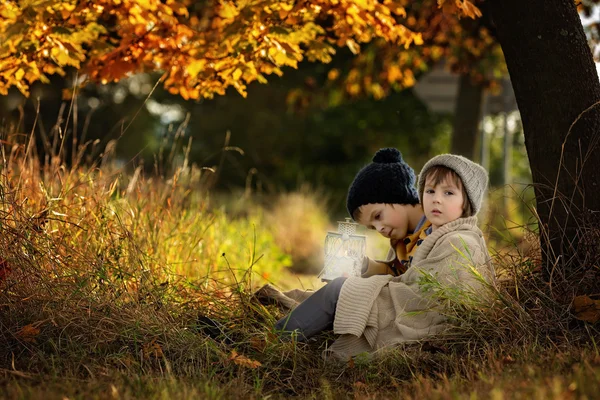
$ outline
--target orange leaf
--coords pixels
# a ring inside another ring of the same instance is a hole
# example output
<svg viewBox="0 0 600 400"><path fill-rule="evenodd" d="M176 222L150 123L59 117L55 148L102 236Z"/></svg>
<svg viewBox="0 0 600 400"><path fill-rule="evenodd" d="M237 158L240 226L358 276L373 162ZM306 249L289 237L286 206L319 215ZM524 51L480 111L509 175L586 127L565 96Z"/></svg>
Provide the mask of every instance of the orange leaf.
<svg viewBox="0 0 600 400"><path fill-rule="evenodd" d="M188 90L185 86L181 86L179 89L179 92L181 96L184 100L189 100L190 96Z"/></svg>
<svg viewBox="0 0 600 400"><path fill-rule="evenodd" d="M16 336L24 342L35 343L36 341L35 337L39 335L40 331L40 330L36 325L32 324L28 324L20 329L16 334Z"/></svg>
<svg viewBox="0 0 600 400"><path fill-rule="evenodd" d="M239 13L236 6L231 2L221 2L220 6L221 6L218 12L220 17L227 19L232 19L236 17Z"/></svg>
<svg viewBox="0 0 600 400"><path fill-rule="evenodd" d="M600 300L593 300L586 295L585 295L575 297L572 304L576 318L583 321L594 323L600 320Z"/></svg>
<svg viewBox="0 0 600 400"><path fill-rule="evenodd" d="M68 101L72 99L74 94L74 92L72 88L66 88L62 90L62 99Z"/></svg>
<svg viewBox="0 0 600 400"><path fill-rule="evenodd" d="M1 258L0 259L0 283L1 283L6 280L6 278L10 273L12 270L10 266L7 261Z"/></svg>
<svg viewBox="0 0 600 400"><path fill-rule="evenodd" d="M503 359L503 363L508 364L514 364L515 362L515 361L510 355L506 355Z"/></svg>
<svg viewBox="0 0 600 400"><path fill-rule="evenodd" d="M353 358L351 356L348 360L348 366L349 368L353 368L355 367L355 363Z"/></svg>
<svg viewBox="0 0 600 400"><path fill-rule="evenodd" d="M340 73L338 69L334 68L328 72L328 79L333 81L335 80L339 77Z"/></svg>
<svg viewBox="0 0 600 400"><path fill-rule="evenodd" d="M251 347L261 352L263 352L266 347L266 343L265 339L257 337L255 337L250 339L250 343Z"/></svg>
<svg viewBox="0 0 600 400"><path fill-rule="evenodd" d="M159 358L164 356L164 354L162 350L162 347L156 341L156 339L154 339L148 343L144 344L142 347L142 351L144 358L148 359L151 357Z"/></svg>
<svg viewBox="0 0 600 400"><path fill-rule="evenodd" d="M239 365L243 367L254 369L258 368L263 365L258 361L249 358L239 354L234 350L232 350L232 351L228 359L228 360L232 361L237 365Z"/></svg>

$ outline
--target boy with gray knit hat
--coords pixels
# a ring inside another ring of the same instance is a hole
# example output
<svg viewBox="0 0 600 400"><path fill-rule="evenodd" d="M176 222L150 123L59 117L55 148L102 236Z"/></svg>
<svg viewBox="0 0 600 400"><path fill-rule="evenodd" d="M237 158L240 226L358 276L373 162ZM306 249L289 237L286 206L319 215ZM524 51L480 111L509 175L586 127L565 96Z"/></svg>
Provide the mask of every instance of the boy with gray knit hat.
<svg viewBox="0 0 600 400"><path fill-rule="evenodd" d="M483 167L459 155L443 154L435 157L427 162L424 166L419 176L419 196L423 201L426 181L429 178L432 184L439 184L446 180L451 184L461 189L461 194L463 197L463 209L461 215L463 217L469 217L477 214L481 207L482 201L488 185L488 173ZM435 213L431 217L438 217Z"/></svg>

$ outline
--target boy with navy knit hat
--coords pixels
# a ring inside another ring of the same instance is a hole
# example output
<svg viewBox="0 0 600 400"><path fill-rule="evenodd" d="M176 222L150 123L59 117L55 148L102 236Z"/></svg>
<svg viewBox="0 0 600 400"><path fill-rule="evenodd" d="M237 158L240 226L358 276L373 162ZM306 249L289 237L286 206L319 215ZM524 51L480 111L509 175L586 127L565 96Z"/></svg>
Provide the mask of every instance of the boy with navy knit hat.
<svg viewBox="0 0 600 400"><path fill-rule="evenodd" d="M375 275L386 275L397 276L405 271L411 256L421 242L420 237L431 225L424 216L415 185L416 177L413 169L405 163L400 152L394 148L383 148L376 152L371 163L363 167L356 175L348 190L347 207L349 214L358 222L390 239L390 248L385 260L372 260L365 256L362 269L364 278ZM305 294L286 297L287 292L283 294L270 286L263 287L260 291L269 293L266 297L277 298L277 302L288 307L296 300L304 300L289 316L278 321L276 328L299 332L300 340L332 327L336 305L345 277L341 277L333 280L309 297Z"/></svg>
<svg viewBox="0 0 600 400"><path fill-rule="evenodd" d="M368 228L376 230L385 237L390 239L390 247L386 259L377 261L366 258L363 263L363 278L379 274L390 274L396 276L404 272L410 260L411 256L417 249L422 233L431 226L424 216L415 185L416 177L413 169L405 163L400 152L394 148L385 148L378 151L373 158L373 162L365 166L358 172L348 190L347 207L349 213L355 221Z"/></svg>
<svg viewBox="0 0 600 400"><path fill-rule="evenodd" d="M296 330L301 338L306 338L330 327L341 336L328 348L327 353L340 358L346 358L362 352L371 352L400 343L422 339L445 328L445 320L433 295L420 285L424 273L433 275L442 284L468 291L480 291L483 285L479 277L492 283L494 277L483 235L477 226L475 214L479 211L488 181L487 171L464 157L447 154L435 157L425 165L419 176L419 193L423 208L409 202L414 201L413 192L414 174L401 160L400 153L391 149L382 149L376 155L372 163L360 171L349 189L348 210L355 220L389 238L398 259L408 255L408 269L401 276L393 276L380 269L375 271L370 261L366 270L374 273L365 279L361 277L337 278L322 288L302 303L288 316L277 323L276 328L288 331ZM471 259L465 260L459 250L464 248ZM428 220L427 225L423 224L423 210Z"/></svg>

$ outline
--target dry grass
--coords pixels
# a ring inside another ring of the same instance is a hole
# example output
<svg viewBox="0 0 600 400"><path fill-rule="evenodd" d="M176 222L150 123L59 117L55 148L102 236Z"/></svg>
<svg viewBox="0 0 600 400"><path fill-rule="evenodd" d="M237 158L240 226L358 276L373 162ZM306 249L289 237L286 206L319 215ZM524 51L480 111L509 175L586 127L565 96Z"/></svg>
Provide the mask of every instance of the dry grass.
<svg viewBox="0 0 600 400"><path fill-rule="evenodd" d="M317 274L323 266L323 251L324 235L327 230L329 222L327 215L326 196L318 191L313 190L307 186L303 186L298 192L284 193L277 196L273 205L269 206L269 210L266 216L266 221L274 235L275 243L283 249L286 253L291 255L292 261L292 270L296 272Z"/></svg>
<svg viewBox="0 0 600 400"><path fill-rule="evenodd" d="M43 165L30 152L32 142L18 143L18 137L7 137L2 148L0 207L0 266L2 273L0 284L0 366L6 371L57 375L76 378L101 376L111 371L138 374L146 373L200 375L211 369L211 363L221 360L227 363L232 349L223 348L196 330L196 318L199 313L225 318L242 330L248 340L257 335L258 327L249 330L246 317L255 315L252 324L272 324L273 316L259 304L252 303L247 296L253 288L278 277L290 258L277 247L259 215L232 220L221 209L212 207L204 186L203 175L192 167L177 168L169 179L160 176L144 177L139 169L131 176L112 170L109 163L95 166L67 165L61 154L51 155Z"/></svg>
<svg viewBox="0 0 600 400"><path fill-rule="evenodd" d="M211 204L203 171L184 163L169 175L144 176L141 169L130 175L111 169L110 162L86 166L78 162L68 165L59 152L40 164L29 143L7 135L1 148L0 190L0 385L6 398L291 398L508 398L593 398L598 391L600 354L595 346L598 336L594 325L575 320L570 306L576 287L585 281L585 275L570 276L557 270L553 287L541 279L538 255L534 246L526 254L518 249L496 255L496 265L503 268L505 281L498 291L490 287L491 302L484 305L449 294L447 300L455 306L448 311L456 326L443 337L393 350L370 361L359 357L349 362L325 363L320 354L334 337L326 334L306 345L280 339L271 327L282 314L276 307L260 305L250 294L261 282L280 280L282 267L290 262L289 255L278 246L268 228L277 222L289 227L289 207L296 211L295 221L318 205L318 196L289 197L273 210L268 224L260 211L235 219ZM232 343L208 337L197 324L198 315L207 315L223 323ZM310 213L309 228L298 226L295 240L320 230L322 215ZM298 257L310 258L316 238L298 245ZM590 242L589 261L595 246Z"/></svg>

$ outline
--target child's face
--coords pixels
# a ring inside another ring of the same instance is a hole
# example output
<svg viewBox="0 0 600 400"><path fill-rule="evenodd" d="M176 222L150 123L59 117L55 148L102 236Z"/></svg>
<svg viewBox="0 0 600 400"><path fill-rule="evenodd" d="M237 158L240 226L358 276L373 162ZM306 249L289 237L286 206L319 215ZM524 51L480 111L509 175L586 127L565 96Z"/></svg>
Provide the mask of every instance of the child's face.
<svg viewBox="0 0 600 400"><path fill-rule="evenodd" d="M408 212L409 208L414 206L407 205L375 203L376 204L367 204L360 207L361 214L357 222L369 229L374 229L386 238L397 239L402 239L407 236L409 221L409 216Z"/></svg>
<svg viewBox="0 0 600 400"><path fill-rule="evenodd" d="M425 215L432 225L432 231L447 223L455 220L461 217L463 213L463 206L464 198L461 188L453 181L447 178L435 185L432 179L427 178L424 187L422 203Z"/></svg>

